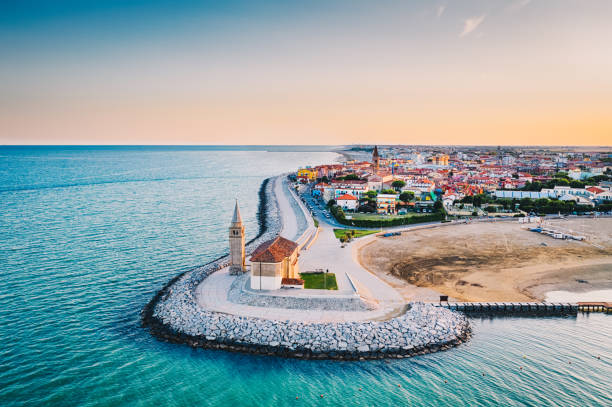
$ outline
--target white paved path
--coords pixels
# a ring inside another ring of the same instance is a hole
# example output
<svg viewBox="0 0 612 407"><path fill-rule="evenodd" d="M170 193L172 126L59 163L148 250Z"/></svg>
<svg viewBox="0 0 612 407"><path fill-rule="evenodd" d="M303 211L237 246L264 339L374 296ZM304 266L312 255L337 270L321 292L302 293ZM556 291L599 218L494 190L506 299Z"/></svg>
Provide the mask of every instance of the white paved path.
<svg viewBox="0 0 612 407"><path fill-rule="evenodd" d="M298 225L293 208L289 202L288 192L284 192L283 183L281 177L277 177L273 179L275 184L274 189L282 219L282 227L280 235L290 240L295 240L297 237L298 229Z"/></svg>
<svg viewBox="0 0 612 407"><path fill-rule="evenodd" d="M228 291L236 276L229 276L229 269L225 268L210 275L196 288L196 295L199 306L205 309L218 312L249 317L279 320L286 320L308 322L335 322L386 319L399 315L404 308L395 309L379 308L372 311L332 311L259 307L230 302L227 298ZM344 296L340 293L329 290L329 296Z"/></svg>

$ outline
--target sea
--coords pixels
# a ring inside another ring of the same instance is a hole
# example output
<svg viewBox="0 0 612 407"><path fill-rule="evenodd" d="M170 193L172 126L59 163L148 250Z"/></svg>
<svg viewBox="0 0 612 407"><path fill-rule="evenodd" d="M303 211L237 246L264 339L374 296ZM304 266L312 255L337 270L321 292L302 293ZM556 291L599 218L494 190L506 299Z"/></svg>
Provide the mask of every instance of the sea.
<svg viewBox="0 0 612 407"><path fill-rule="evenodd" d="M340 156L329 147L236 146L114 147L1 147L0 155L0 406L402 406L612 406L612 316L591 313L568 317L472 318L473 339L452 350L400 360L358 361L307 361L196 349L157 341L140 324L140 312L145 304L173 275L221 256L227 251L227 231L235 198L239 200L248 238L257 235L258 190L263 179L304 166L335 162Z"/></svg>

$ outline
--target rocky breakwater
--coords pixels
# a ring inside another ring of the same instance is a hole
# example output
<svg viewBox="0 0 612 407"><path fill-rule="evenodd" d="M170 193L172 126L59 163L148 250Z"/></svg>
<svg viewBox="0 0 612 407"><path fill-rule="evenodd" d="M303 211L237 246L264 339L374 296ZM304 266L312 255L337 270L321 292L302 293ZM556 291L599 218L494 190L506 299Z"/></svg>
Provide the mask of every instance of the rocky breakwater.
<svg viewBox="0 0 612 407"><path fill-rule="evenodd" d="M192 313L183 308L186 304L177 304L173 307L162 307L156 316L165 324L174 328L179 336L174 335L166 338L171 341L187 343L191 346L306 359L334 359L351 360L393 358L400 358L443 350L457 345L469 338L470 332L469 324L465 316L439 307L421 303L413 303L404 315L387 321L372 321L333 323L307 323L248 318L204 311Z"/></svg>
<svg viewBox="0 0 612 407"><path fill-rule="evenodd" d="M142 315L143 324L158 338L172 342L187 344L191 346L308 359L336 359L353 360L357 359L398 358L447 349L461 343L470 337L470 327L468 321L463 314L421 303L412 303L403 315L386 321L373 321L330 323L308 323L251 318L219 313L200 308L196 300L195 289L200 282L212 273L227 265L227 256L205 265L186 272L174 278L160 290L144 309ZM248 244L250 250L277 233L280 228L280 222L272 188L272 182L264 181L260 194L260 234Z"/></svg>

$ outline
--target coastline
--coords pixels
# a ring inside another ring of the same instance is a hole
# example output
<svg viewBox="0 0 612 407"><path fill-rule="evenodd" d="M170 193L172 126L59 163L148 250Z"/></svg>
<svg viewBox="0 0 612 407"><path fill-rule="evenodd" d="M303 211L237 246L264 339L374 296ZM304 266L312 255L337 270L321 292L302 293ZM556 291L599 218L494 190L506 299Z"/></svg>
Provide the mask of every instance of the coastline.
<svg viewBox="0 0 612 407"><path fill-rule="evenodd" d="M186 271L171 279L151 300L142 311L142 325L160 340L208 349L218 349L305 359L330 359L355 360L389 358L401 358L448 349L469 339L472 330L465 315L422 303L412 303L403 315L384 321L369 321L334 323L304 323L261 319L217 313L199 308L195 296L196 287L204 278L226 266L228 256L224 255L205 265ZM260 228L258 235L247 244L247 254L257 245L278 233L282 227L278 206L273 191L275 177L265 180L260 187L258 217Z"/></svg>
<svg viewBox="0 0 612 407"><path fill-rule="evenodd" d="M589 230L591 240L582 242L556 239L523 229L519 224L511 221L505 222L458 224L448 224L445 228L415 229L398 237L373 241L361 249L359 259L364 266L405 294L407 300L418 296L419 290L434 290L459 301L494 302L517 302L544 301L549 291L586 292L612 288L609 273L611 265L612 236L608 231L612 221L609 217L595 220L585 219L570 219L550 220L550 224L575 230Z"/></svg>

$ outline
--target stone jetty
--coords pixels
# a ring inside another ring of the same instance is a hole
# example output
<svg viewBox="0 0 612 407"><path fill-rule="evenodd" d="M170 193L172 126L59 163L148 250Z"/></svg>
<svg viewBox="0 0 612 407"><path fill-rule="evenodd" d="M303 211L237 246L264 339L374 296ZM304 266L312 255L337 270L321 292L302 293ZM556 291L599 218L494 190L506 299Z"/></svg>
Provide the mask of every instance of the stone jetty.
<svg viewBox="0 0 612 407"><path fill-rule="evenodd" d="M310 323L252 318L209 311L198 306L195 291L199 283L210 274L227 266L228 258L224 256L208 264L188 271L174 278L163 287L147 305L142 312L143 325L150 329L151 333L160 339L197 347L308 359L332 359L355 360L405 357L447 349L468 339L470 335L470 325L465 315L443 308L421 303L408 303L406 312L395 318L383 321L367 321ZM260 191L260 203L258 217L260 224L260 234L246 245L248 253L262 242L276 235L282 226L271 180L267 179L262 184Z"/></svg>

